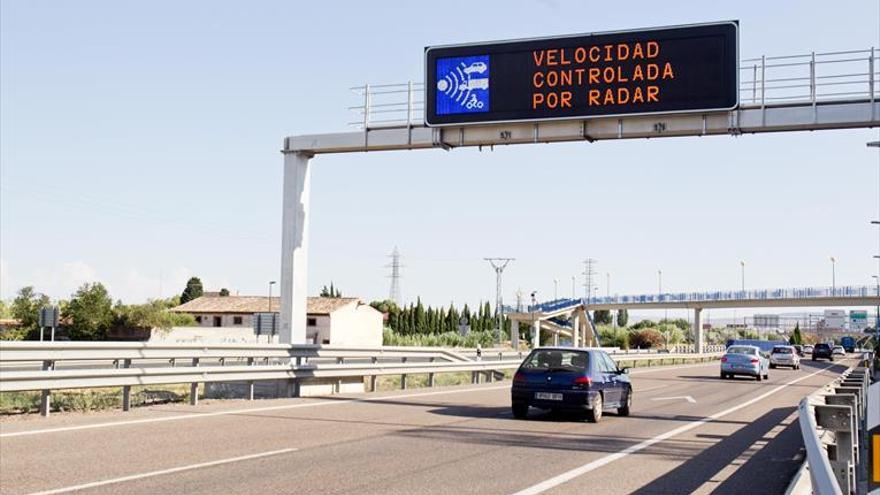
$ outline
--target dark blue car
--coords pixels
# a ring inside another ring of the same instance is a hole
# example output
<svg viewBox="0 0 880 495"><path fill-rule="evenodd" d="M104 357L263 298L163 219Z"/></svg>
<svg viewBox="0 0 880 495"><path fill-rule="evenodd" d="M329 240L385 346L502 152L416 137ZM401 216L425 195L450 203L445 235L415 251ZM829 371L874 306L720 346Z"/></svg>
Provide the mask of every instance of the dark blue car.
<svg viewBox="0 0 880 495"><path fill-rule="evenodd" d="M567 347L546 347L533 350L520 366L515 374L511 391L512 411L515 418L526 419L529 407L555 411L585 411L590 422L599 422L604 411L617 410L618 415L625 416L629 415L633 397L632 386L626 369L619 369L615 362L603 351L594 349L582 349Z"/></svg>

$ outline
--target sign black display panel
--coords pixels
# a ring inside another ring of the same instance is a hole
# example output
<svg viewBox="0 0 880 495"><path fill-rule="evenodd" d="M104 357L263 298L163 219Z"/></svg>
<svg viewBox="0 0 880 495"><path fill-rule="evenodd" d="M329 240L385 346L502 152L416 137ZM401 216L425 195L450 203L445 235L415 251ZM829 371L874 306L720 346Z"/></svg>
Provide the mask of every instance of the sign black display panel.
<svg viewBox="0 0 880 495"><path fill-rule="evenodd" d="M426 48L426 78L425 116L428 126L581 118L654 113L700 112L729 110L738 106L738 21L719 23L570 36Z"/></svg>

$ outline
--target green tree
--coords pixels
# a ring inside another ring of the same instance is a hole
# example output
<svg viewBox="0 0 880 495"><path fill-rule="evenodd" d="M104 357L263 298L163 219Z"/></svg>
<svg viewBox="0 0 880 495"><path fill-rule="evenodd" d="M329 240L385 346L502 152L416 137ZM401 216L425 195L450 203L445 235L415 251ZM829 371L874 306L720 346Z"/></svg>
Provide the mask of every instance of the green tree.
<svg viewBox="0 0 880 495"><path fill-rule="evenodd" d="M166 330L176 326L195 326L196 322L193 315L169 312L164 300L154 300L145 304L133 305L126 305L119 303L113 308L114 318L114 326L132 329L141 328L151 329L155 328Z"/></svg>
<svg viewBox="0 0 880 495"><path fill-rule="evenodd" d="M612 322L612 316L610 310L595 310L593 313L593 319L596 324L605 325L610 325Z"/></svg>
<svg viewBox="0 0 880 495"><path fill-rule="evenodd" d="M187 282L186 287L180 297L180 303L183 304L202 296L204 291L201 280L197 277L191 277Z"/></svg>
<svg viewBox="0 0 880 495"><path fill-rule="evenodd" d="M80 287L73 295L68 306L63 314L66 319L70 319L69 329L71 340L101 340L105 338L108 329L113 325L115 318L112 301L105 287L100 283L87 284Z"/></svg>
<svg viewBox="0 0 880 495"><path fill-rule="evenodd" d="M796 323L796 326L792 334L789 339L789 343L792 345L803 345L803 338L801 332L799 328L799 323Z"/></svg>
<svg viewBox="0 0 880 495"><path fill-rule="evenodd" d="M332 280L329 289L326 285L322 287L321 294L320 292L320 297L333 298L342 298L342 292L335 288Z"/></svg>
<svg viewBox="0 0 880 495"><path fill-rule="evenodd" d="M619 309L617 315L617 322L618 326L622 327L626 327L628 322L628 310L626 309Z"/></svg>
<svg viewBox="0 0 880 495"><path fill-rule="evenodd" d="M226 288L221 288L219 292L219 296L223 297L227 297L230 295L230 291Z"/></svg>
<svg viewBox="0 0 880 495"><path fill-rule="evenodd" d="M21 328L29 331L37 328L39 321L39 312L41 308L50 305L49 297L44 294L37 293L32 286L27 286L20 289L16 297L13 301L10 310L12 317L20 321Z"/></svg>

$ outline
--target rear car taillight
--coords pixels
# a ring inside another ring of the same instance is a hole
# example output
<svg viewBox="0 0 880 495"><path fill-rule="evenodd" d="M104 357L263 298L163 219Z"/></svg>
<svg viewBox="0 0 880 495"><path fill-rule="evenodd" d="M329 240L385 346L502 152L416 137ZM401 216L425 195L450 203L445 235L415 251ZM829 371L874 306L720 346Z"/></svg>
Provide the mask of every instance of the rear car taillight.
<svg viewBox="0 0 880 495"><path fill-rule="evenodd" d="M578 376L573 380L573 384L574 388L583 389L589 388L592 383L591 377L586 376Z"/></svg>
<svg viewBox="0 0 880 495"><path fill-rule="evenodd" d="M753 359L750 359L750 363L755 364L759 363L759 360L755 358L751 358Z"/></svg>
<svg viewBox="0 0 880 495"><path fill-rule="evenodd" d="M524 374L520 372L516 372L514 376L513 381L514 383L523 384L527 381Z"/></svg>
<svg viewBox="0 0 880 495"><path fill-rule="evenodd" d="M721 362L727 362L728 360L729 359L725 356L724 355L721 359Z"/></svg>

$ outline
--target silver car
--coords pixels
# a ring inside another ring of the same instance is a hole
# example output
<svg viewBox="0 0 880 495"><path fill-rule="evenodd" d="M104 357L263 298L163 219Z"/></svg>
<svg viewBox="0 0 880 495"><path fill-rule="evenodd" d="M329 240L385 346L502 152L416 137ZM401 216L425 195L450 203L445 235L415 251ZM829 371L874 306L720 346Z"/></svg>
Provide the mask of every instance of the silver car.
<svg viewBox="0 0 880 495"><path fill-rule="evenodd" d="M721 366L720 375L722 379L731 378L737 375L742 375L754 377L758 381L769 378L769 356L756 346L744 345L734 345L727 348L725 355L721 359Z"/></svg>
<svg viewBox="0 0 880 495"><path fill-rule="evenodd" d="M790 367L796 370L800 368L800 359L794 346L786 345L779 345L774 346L770 354L770 368L785 367Z"/></svg>

